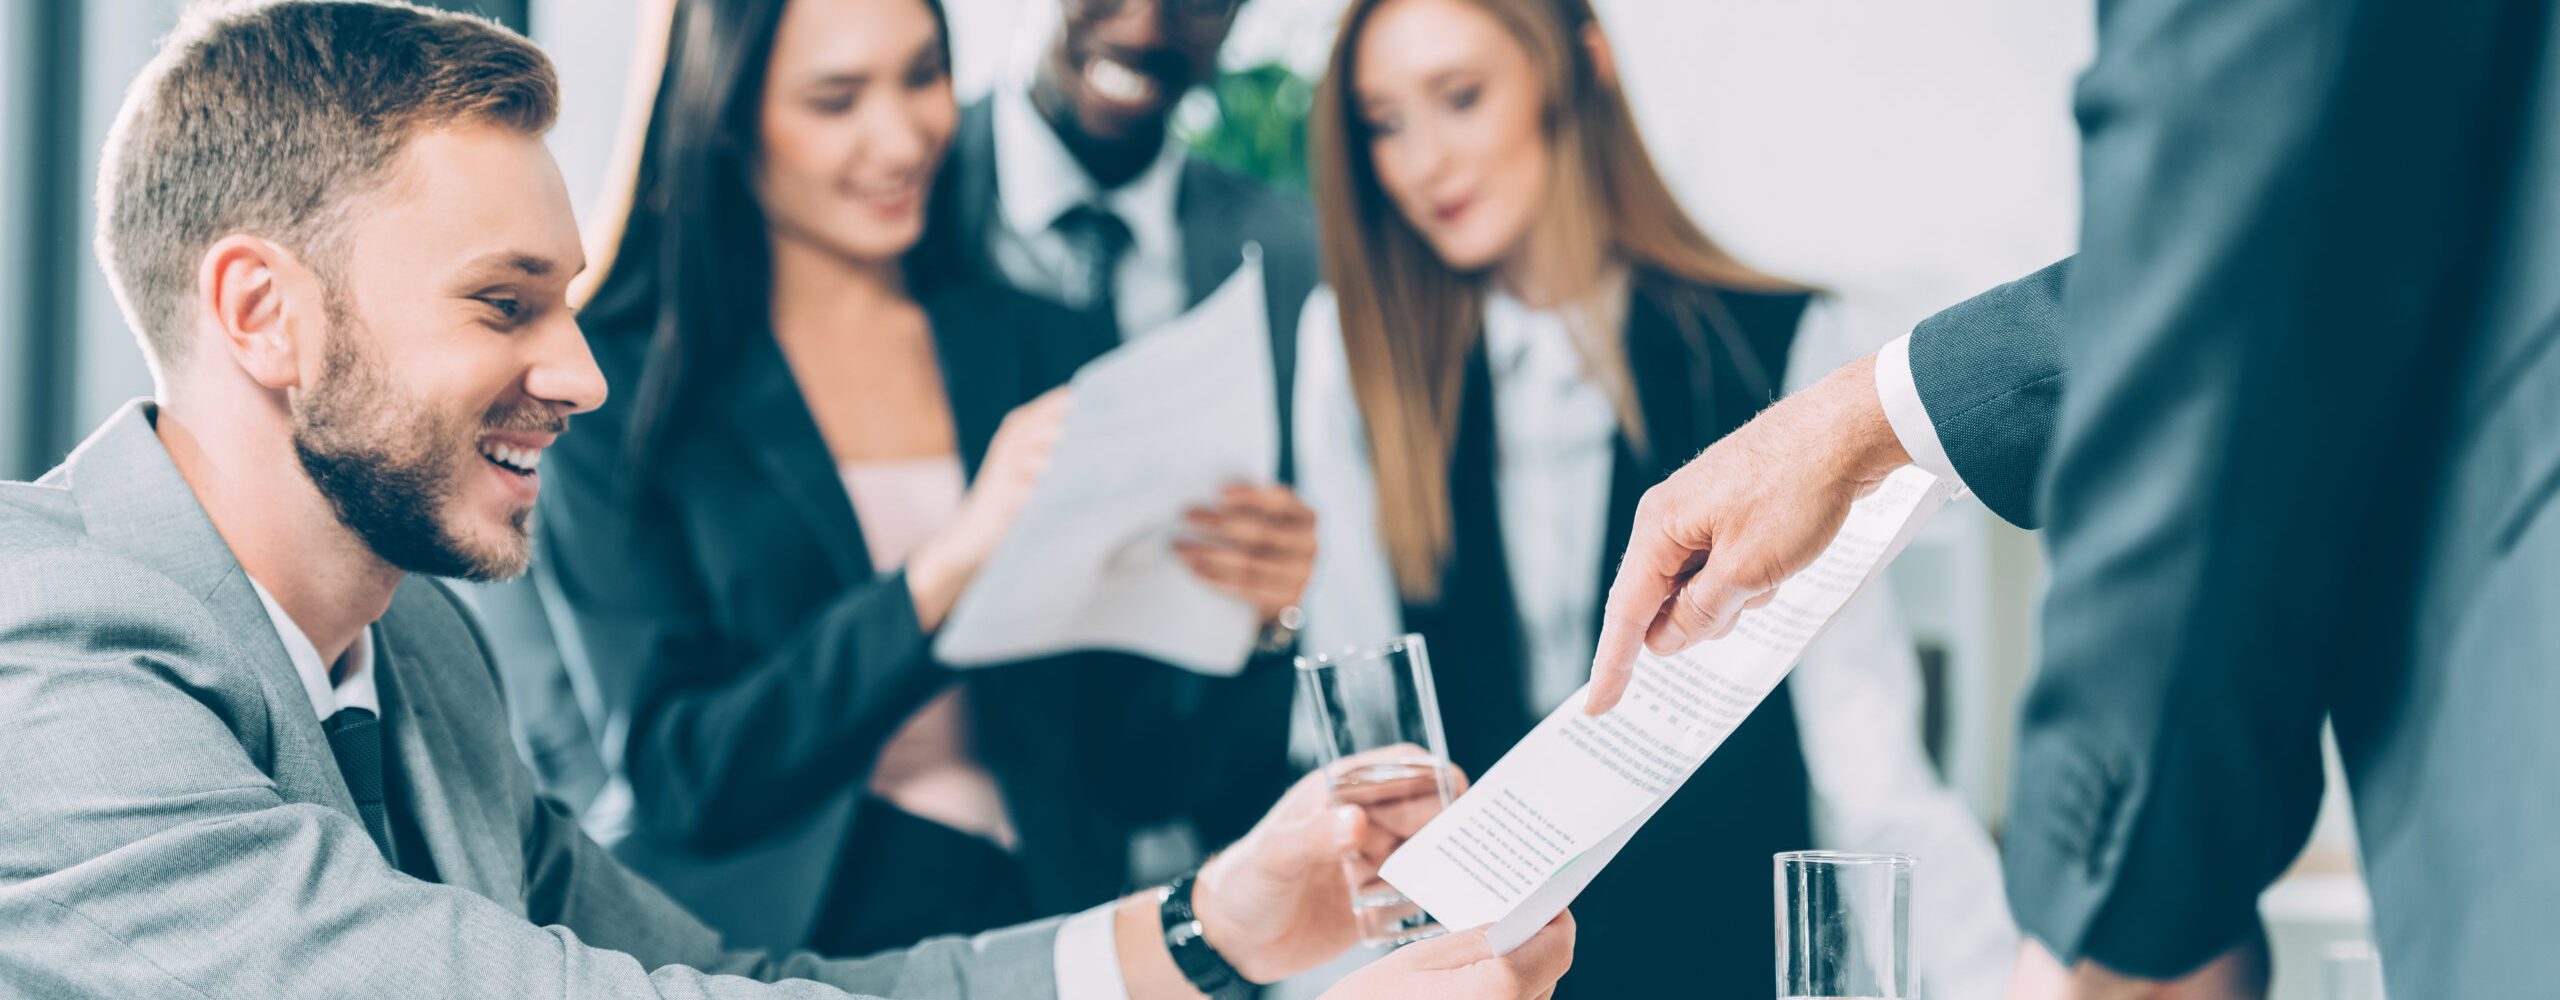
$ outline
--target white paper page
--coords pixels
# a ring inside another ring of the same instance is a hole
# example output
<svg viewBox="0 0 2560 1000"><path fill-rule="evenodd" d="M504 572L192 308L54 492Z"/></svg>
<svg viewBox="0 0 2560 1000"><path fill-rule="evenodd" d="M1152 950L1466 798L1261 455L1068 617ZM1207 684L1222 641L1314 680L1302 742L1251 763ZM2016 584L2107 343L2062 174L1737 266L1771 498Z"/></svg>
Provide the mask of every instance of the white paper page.
<svg viewBox="0 0 2560 1000"><path fill-rule="evenodd" d="M1240 672L1255 640L1258 618L1248 603L1212 588L1189 570L1172 548L1187 507L1211 505L1227 484L1271 482L1277 466L1277 421L1260 255L1249 250L1244 266L1192 311L1086 365L1072 380L1073 401L1051 461L1017 520L957 603L934 643L936 657L950 666L979 666L1074 650L1105 649L1135 653L1202 673L1225 676Z"/></svg>
<svg viewBox="0 0 2560 1000"><path fill-rule="evenodd" d="M1869 577L1887 563L1949 494L1944 484L1917 468L1905 467L1854 506L1842 529L1811 566L1783 582L1768 605L1742 613L1731 633L1669 657L1640 653L1633 680L1618 706L1598 717L1583 715L1587 686L1546 718L1445 811L1388 859L1381 876L1446 926L1463 929L1492 923L1494 945L1506 951L1531 935L1567 905L1616 852L1784 677L1802 651Z"/></svg>

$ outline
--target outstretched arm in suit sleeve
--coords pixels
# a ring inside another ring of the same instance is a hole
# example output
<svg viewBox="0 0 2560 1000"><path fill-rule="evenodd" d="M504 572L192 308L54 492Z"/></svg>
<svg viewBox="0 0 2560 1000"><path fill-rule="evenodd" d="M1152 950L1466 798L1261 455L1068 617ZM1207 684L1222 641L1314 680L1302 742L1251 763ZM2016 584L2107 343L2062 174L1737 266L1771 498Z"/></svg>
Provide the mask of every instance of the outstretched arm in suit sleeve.
<svg viewBox="0 0 2560 1000"><path fill-rule="evenodd" d="M1788 397L1712 446L1644 496L1606 606L1589 711L1606 711L1622 693L1639 647L1669 652L1729 629L1737 613L1812 561L1838 530L1855 498L1896 468L1913 462L1972 488L2003 518L2034 526L2033 491L2062 383L2059 294L2072 265L2067 259L1945 311L1876 356L1859 359Z"/></svg>
<svg viewBox="0 0 2560 1000"><path fill-rule="evenodd" d="M2062 293L2073 262L2068 258L1964 301L1921 322L1908 337L1878 353L1877 391L1897 438L1916 465L1963 485L2004 521L2030 529L2041 526L2034 503L2064 381Z"/></svg>

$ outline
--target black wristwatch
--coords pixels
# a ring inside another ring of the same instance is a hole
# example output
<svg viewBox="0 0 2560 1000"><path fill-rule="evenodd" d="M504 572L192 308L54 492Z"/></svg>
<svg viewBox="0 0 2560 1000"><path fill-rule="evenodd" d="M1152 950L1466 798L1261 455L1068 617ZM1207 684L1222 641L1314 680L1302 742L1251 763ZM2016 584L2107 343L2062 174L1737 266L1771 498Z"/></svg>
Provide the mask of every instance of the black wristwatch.
<svg viewBox="0 0 2560 1000"><path fill-rule="evenodd" d="M1192 896L1198 873L1198 868L1181 875L1159 891L1159 910L1165 945L1175 964L1193 987L1214 1000L1245 1000L1253 995L1253 985L1206 941L1202 926L1193 909Z"/></svg>

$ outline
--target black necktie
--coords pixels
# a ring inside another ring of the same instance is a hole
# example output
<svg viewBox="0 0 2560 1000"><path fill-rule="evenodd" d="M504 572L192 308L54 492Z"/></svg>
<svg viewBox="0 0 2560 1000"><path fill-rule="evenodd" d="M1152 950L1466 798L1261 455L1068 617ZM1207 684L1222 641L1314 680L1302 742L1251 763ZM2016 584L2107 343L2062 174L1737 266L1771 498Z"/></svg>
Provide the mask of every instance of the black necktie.
<svg viewBox="0 0 2560 1000"><path fill-rule="evenodd" d="M381 726L375 712L353 706L336 711L323 725L336 761L367 829L384 856L396 868L399 862L390 826L386 800L383 740Z"/></svg>
<svg viewBox="0 0 2560 1000"><path fill-rule="evenodd" d="M1069 293L1078 297L1071 306L1101 317L1118 329L1114 280L1119 261L1133 243L1133 233L1127 223L1107 209L1089 203L1074 207L1061 215L1053 226L1067 241L1074 251L1081 273L1070 284Z"/></svg>

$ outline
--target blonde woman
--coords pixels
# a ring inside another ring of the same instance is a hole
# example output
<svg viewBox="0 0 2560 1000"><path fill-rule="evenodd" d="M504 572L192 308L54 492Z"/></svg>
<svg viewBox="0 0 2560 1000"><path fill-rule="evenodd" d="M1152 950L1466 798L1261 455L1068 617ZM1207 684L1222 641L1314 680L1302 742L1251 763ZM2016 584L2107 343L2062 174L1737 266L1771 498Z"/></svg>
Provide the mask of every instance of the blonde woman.
<svg viewBox="0 0 2560 1000"><path fill-rule="evenodd" d="M1587 679L1604 591L1644 489L1777 398L1790 346L1813 295L1734 260L1689 220L1652 163L1620 87L1608 44L1586 0L1367 0L1350 5L1312 115L1311 164L1329 292L1310 302L1300 337L1298 431L1302 491L1319 512L1319 558L1308 605L1310 647L1360 642L1408 628L1429 637L1453 758L1478 774ZM1770 854L1818 846L1896 847L1929 853L1930 876L1965 890L1932 896L1973 913L1948 930L1965 969L1939 977L1948 996L1994 992L2014 946L1987 837L1929 770L1916 736L1917 673L1890 607L1871 594L1842 625L1900 658L1859 664L1815 706L1798 698L1820 666L1774 692L1576 902L1580 956L1559 997L1748 996L1770 988ZM1832 694L1864 699L1843 712Z"/></svg>

